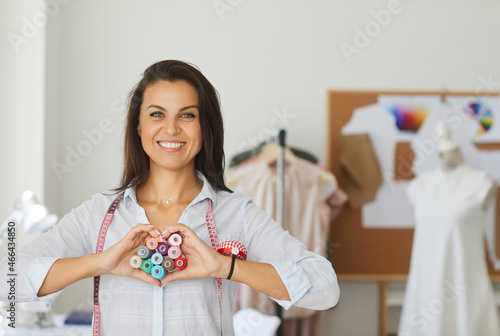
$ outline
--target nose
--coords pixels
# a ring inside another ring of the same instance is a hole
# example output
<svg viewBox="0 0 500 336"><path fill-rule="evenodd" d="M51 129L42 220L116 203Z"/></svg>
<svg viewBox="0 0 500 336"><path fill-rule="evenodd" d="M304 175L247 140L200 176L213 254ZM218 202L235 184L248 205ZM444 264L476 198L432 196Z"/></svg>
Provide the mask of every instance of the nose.
<svg viewBox="0 0 500 336"><path fill-rule="evenodd" d="M179 126L179 122L178 122L177 118L173 117L169 118L166 118L162 129L167 135L172 136L177 135L181 130Z"/></svg>

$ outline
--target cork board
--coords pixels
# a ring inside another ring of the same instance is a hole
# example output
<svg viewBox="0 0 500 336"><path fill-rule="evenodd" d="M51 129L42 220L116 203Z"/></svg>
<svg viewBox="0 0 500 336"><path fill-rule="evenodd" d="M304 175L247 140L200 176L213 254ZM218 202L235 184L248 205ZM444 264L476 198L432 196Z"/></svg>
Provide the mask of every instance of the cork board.
<svg viewBox="0 0 500 336"><path fill-rule="evenodd" d="M341 278L346 279L405 279L409 271L413 234L413 229L403 228L399 229L383 228L366 228L362 226L361 210L353 210L345 206L338 218L332 224L330 230L331 254L334 267ZM401 92L351 91L328 91L328 123L327 168L336 176L341 188L343 176L338 159L338 145L342 128L347 124L356 108L377 103L379 95L445 95L442 92ZM500 256L500 189L497 189L497 256ZM406 167L402 167L395 173L397 180L410 180L414 177L413 172ZM409 143L398 143L395 150L407 157L413 157ZM480 150L500 149L500 143L475 145ZM485 255L491 276L500 279L500 271L493 271L491 263ZM466 92L445 92L446 95L461 95L474 96L476 93Z"/></svg>

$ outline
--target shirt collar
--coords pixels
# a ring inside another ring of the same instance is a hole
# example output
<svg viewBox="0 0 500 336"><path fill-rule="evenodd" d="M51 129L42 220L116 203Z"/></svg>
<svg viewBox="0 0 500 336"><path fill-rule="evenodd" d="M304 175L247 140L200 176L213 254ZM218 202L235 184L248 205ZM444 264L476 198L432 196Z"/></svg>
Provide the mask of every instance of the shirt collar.
<svg viewBox="0 0 500 336"><path fill-rule="evenodd" d="M196 171L198 178L203 182L203 186L201 191L188 207L204 200L208 198L211 200L213 205L215 206L217 197L216 192L212 187L205 176L200 172ZM135 188L130 187L125 190L124 198L123 202L126 207L129 201L131 200L138 205Z"/></svg>

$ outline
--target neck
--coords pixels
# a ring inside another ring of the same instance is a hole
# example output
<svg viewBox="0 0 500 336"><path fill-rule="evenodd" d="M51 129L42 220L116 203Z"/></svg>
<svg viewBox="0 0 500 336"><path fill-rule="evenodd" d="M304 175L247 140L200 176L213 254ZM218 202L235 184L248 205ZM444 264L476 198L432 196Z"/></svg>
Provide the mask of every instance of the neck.
<svg viewBox="0 0 500 336"><path fill-rule="evenodd" d="M464 161L462 155L459 149L457 148L456 148L449 151L443 152L440 153L441 161L441 170L446 171L450 171L454 169L460 165L465 162Z"/></svg>
<svg viewBox="0 0 500 336"><path fill-rule="evenodd" d="M190 170L185 169L177 171L169 171L164 169L160 169L155 166L151 166L150 172L147 180L140 190L143 200L148 200L160 204L164 204L165 201L175 197L171 202L179 203L190 202L200 192L202 185L194 169Z"/></svg>

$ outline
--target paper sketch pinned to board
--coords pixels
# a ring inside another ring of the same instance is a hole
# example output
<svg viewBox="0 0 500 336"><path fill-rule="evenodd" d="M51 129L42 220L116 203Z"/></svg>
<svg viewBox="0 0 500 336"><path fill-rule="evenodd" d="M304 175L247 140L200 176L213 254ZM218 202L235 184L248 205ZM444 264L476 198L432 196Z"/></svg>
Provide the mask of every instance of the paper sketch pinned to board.
<svg viewBox="0 0 500 336"><path fill-rule="evenodd" d="M379 97L377 104L362 107L355 110L351 119L342 130L343 135L369 133L383 176L383 182L378 191L375 201L365 204L362 208L362 217L363 225L367 227L413 227L413 217L408 215L412 213L412 208L406 196L406 191L409 181L396 181L394 177L395 165L399 164L395 157L396 144L401 141L406 142L412 141L440 106L440 96L398 96L386 95Z"/></svg>
<svg viewBox="0 0 500 336"><path fill-rule="evenodd" d="M463 112L464 116L468 117L476 123L475 132L472 136L472 140L477 143L496 143L500 142L500 125L498 124L500 121L500 97L496 96L490 97L454 96L448 96L446 101L452 109Z"/></svg>
<svg viewBox="0 0 500 336"><path fill-rule="evenodd" d="M401 228L414 226L413 209L408 200L406 192L409 181L397 181L393 173L402 167L410 167L415 174L437 169L440 163L437 147L437 138L433 131L438 121L443 121L450 126L453 136L459 143L465 161L474 167L490 173L496 180L500 182L500 150L479 150L473 143L493 143L500 144L500 121L497 113L500 109L500 97L481 97L447 96L444 104L439 96L379 96L377 104L362 107L355 110L351 119L342 130L342 134L351 134L368 133L370 137L382 171L384 181L377 193L375 201L365 204L362 208L362 223L364 227L379 228ZM485 230L489 256L496 268L500 270L500 260L495 255L495 206L489 209ZM417 111L416 122L398 124L397 119L405 111ZM409 142L412 158L396 154L396 147L405 141Z"/></svg>

